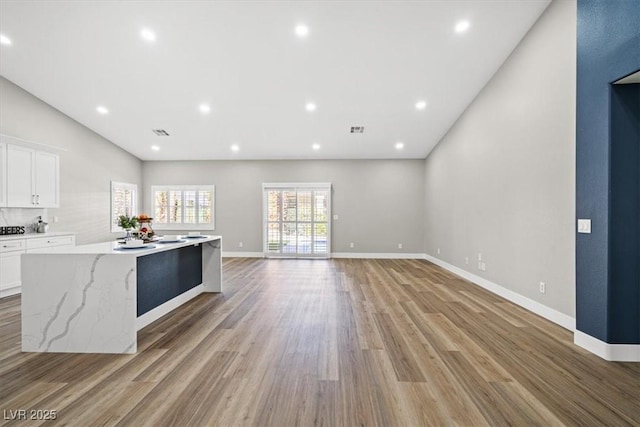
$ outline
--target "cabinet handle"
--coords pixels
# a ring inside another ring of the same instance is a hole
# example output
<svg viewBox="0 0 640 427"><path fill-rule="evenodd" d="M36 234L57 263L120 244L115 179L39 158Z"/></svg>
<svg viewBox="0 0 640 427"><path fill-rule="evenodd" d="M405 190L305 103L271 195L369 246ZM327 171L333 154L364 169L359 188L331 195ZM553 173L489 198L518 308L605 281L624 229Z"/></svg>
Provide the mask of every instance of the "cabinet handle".
<svg viewBox="0 0 640 427"><path fill-rule="evenodd" d="M35 204L35 195L32 195L32 204Z"/></svg>
<svg viewBox="0 0 640 427"><path fill-rule="evenodd" d="M36 195L36 204L39 205L39 199L40 195Z"/></svg>

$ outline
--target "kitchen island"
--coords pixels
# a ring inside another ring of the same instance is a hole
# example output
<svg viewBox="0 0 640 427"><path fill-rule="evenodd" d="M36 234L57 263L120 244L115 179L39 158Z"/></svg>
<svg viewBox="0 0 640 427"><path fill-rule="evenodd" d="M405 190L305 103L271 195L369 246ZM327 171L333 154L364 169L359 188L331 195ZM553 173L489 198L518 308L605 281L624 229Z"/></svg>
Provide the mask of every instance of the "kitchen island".
<svg viewBox="0 0 640 427"><path fill-rule="evenodd" d="M135 353L137 349L137 331L203 292L221 292L221 236L203 236L190 238L186 237L176 242L155 242L144 248L125 248L117 242L109 242L63 248L46 253L22 255L22 352L106 353Z"/></svg>

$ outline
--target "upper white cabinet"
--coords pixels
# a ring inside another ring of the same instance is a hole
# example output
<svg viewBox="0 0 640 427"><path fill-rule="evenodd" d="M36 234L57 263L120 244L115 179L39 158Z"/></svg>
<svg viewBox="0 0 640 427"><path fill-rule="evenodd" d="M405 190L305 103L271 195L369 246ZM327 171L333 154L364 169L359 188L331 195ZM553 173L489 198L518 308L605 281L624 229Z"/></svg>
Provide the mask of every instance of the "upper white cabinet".
<svg viewBox="0 0 640 427"><path fill-rule="evenodd" d="M41 151L36 151L35 156L35 184L36 204L40 207L59 207L59 155Z"/></svg>
<svg viewBox="0 0 640 427"><path fill-rule="evenodd" d="M59 207L59 155L18 145L7 144L6 161L7 169L6 180L7 193L6 207L23 207L52 208Z"/></svg>

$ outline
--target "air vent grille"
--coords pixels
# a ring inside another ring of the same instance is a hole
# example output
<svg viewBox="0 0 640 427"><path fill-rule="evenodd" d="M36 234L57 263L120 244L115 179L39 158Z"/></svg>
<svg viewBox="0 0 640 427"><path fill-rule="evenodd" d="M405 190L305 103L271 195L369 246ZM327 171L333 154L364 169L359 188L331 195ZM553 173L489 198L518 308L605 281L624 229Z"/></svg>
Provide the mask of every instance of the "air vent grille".
<svg viewBox="0 0 640 427"><path fill-rule="evenodd" d="M158 136L169 136L169 134L166 130L162 129L153 129L152 131Z"/></svg>
<svg viewBox="0 0 640 427"><path fill-rule="evenodd" d="M357 133L362 134L364 131L364 126L352 126L350 129L350 133Z"/></svg>

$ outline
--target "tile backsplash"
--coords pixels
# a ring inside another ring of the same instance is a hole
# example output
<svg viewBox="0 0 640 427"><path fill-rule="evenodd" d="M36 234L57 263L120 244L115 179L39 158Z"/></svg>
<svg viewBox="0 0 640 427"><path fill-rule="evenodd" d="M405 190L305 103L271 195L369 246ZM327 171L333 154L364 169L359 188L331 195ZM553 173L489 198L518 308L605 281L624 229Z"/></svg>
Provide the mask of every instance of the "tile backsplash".
<svg viewBox="0 0 640 427"><path fill-rule="evenodd" d="M31 233L35 232L31 226L35 222L37 221L38 216L42 216L43 220L47 222L47 209L21 208L0 208L0 226L25 226L26 233Z"/></svg>

